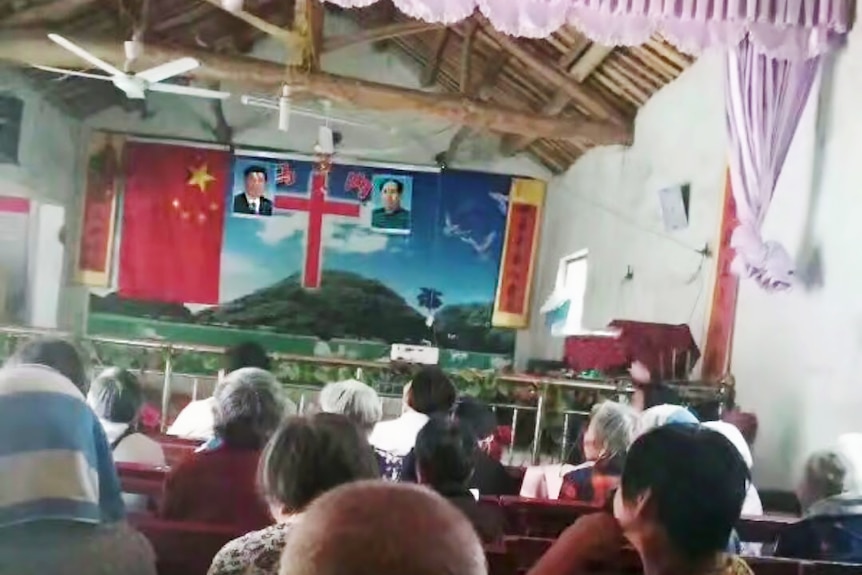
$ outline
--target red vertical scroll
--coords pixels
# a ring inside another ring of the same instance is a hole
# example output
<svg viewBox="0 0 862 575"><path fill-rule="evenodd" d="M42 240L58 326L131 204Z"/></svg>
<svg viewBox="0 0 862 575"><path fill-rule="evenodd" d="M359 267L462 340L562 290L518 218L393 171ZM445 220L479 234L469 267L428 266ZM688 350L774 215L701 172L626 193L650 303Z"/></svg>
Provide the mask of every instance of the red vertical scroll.
<svg viewBox="0 0 862 575"><path fill-rule="evenodd" d="M731 270L731 264L734 257L734 252L730 245L732 234L738 223L735 202L733 197L729 174L727 175L725 187L714 290L703 360L702 379L710 381L718 381L728 372L731 358L733 330L735 324L739 279Z"/></svg>
<svg viewBox="0 0 862 575"><path fill-rule="evenodd" d="M524 328L529 324L530 293L536 261L541 219L546 189L545 183L537 180L523 179L513 179L512 188L509 195L509 206L505 238L492 323L495 327Z"/></svg>
<svg viewBox="0 0 862 575"><path fill-rule="evenodd" d="M122 153L125 141L124 137L95 131L91 138L88 151L85 190L83 202L81 232L78 250L78 259L76 281L85 285L96 287L105 287L110 286L115 226L117 215L117 197L122 161Z"/></svg>

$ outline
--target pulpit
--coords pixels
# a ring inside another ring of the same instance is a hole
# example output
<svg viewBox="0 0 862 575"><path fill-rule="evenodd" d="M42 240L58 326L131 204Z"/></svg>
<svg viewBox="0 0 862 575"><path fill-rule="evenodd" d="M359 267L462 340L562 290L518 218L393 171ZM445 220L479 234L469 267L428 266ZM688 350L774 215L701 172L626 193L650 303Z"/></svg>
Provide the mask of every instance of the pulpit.
<svg viewBox="0 0 862 575"><path fill-rule="evenodd" d="M564 359L568 367L578 372L596 370L610 376L624 373L634 361L640 361L648 367L653 377L662 380L685 379L700 357L700 352L687 324L676 325L625 320L614 320L608 326L610 330L618 331L619 335L615 337L594 335L574 336L565 339Z"/></svg>

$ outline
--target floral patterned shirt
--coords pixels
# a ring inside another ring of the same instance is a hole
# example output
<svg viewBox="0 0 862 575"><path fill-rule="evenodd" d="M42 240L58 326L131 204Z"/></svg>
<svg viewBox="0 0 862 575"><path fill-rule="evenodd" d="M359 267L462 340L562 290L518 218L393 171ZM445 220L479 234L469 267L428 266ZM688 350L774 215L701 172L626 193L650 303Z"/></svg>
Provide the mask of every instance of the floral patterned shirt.
<svg viewBox="0 0 862 575"><path fill-rule="evenodd" d="M213 560L207 575L278 575L280 557L285 545L287 535L300 517L296 515L286 522L273 525L258 531L251 532L228 543L220 550Z"/></svg>

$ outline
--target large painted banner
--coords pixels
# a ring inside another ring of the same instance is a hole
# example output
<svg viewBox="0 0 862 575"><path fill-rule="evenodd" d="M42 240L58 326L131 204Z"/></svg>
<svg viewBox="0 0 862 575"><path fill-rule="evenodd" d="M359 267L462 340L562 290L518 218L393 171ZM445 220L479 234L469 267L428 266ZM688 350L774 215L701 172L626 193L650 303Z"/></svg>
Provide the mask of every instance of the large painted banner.
<svg viewBox="0 0 862 575"><path fill-rule="evenodd" d="M117 292L91 296L89 332L221 345L254 338L271 349L297 354L387 360L391 343L425 343L442 347L442 363L452 366L500 367L512 359L515 331L491 326L507 217L509 192L519 180L510 176L387 165L323 164L302 156L209 150L130 141L125 154L136 163L127 167Z"/></svg>

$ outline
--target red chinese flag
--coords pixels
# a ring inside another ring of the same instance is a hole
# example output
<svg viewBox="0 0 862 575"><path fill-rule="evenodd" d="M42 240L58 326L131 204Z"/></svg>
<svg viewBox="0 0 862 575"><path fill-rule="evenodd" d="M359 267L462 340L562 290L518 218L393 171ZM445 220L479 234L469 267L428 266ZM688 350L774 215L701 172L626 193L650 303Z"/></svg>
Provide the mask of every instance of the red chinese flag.
<svg viewBox="0 0 862 575"><path fill-rule="evenodd" d="M148 143L129 142L125 151L125 183L119 275L119 294L123 297L142 300L181 303L218 304L221 250L224 224L225 192L229 174L230 156L227 151Z"/></svg>

